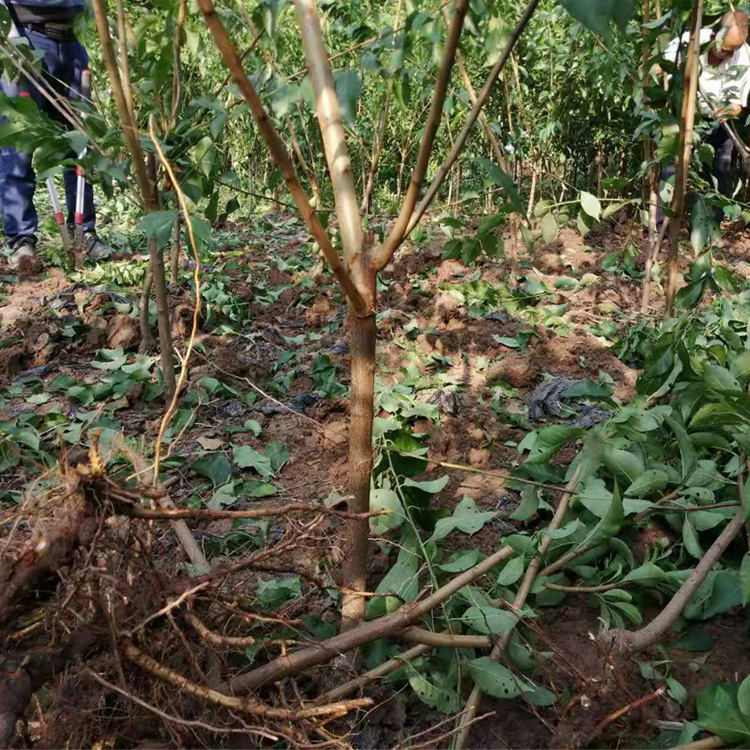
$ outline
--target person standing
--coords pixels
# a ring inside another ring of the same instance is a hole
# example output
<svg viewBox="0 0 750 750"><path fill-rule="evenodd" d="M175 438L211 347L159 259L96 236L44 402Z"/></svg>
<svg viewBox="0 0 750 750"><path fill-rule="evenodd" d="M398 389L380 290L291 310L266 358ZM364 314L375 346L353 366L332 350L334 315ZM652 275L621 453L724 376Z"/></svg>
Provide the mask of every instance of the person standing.
<svg viewBox="0 0 750 750"><path fill-rule="evenodd" d="M82 72L88 68L88 53L75 35L75 19L86 10L86 0L1 0L10 14L12 25L9 40L13 45L26 43L43 55L43 76L45 85L61 97L73 100L80 98ZM36 178L32 163L32 154L21 153L13 147L3 147L0 153L0 209L8 247L7 254L10 267L18 267L25 258L31 259L36 255L38 218L34 203ZM86 248L91 257L106 257L113 251L98 239L95 228L96 220L92 186L87 181L84 195L83 225ZM64 180L69 226L74 223L76 188L75 168L65 170ZM55 120L65 123L61 115L38 90L33 81L27 83L28 93L40 108ZM19 96L18 84L2 77L2 92L9 96Z"/></svg>
<svg viewBox="0 0 750 750"><path fill-rule="evenodd" d="M724 124L727 119L739 116L747 103L750 92L750 47L747 43L748 37L748 15L742 11L729 11L721 19L717 29L706 27L701 29L699 39L701 52L699 60L698 107L704 118L715 121L714 128L705 141L714 148L714 157L709 176L715 177L719 191L723 195L729 197L732 192L731 173L735 144ZM666 59L677 64L680 56L684 55L690 40L690 32L671 41L665 52ZM719 224L724 212L718 208L714 213ZM662 173L662 180L670 175Z"/></svg>

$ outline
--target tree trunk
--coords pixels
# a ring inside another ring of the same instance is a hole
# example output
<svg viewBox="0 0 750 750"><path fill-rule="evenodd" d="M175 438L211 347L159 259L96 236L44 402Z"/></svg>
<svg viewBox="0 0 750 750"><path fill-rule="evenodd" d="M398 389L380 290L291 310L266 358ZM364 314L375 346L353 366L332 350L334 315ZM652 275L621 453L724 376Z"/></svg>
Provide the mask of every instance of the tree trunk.
<svg viewBox="0 0 750 750"><path fill-rule="evenodd" d="M156 343L151 330L149 315L150 300L153 283L153 276L151 270L150 260L148 268L143 284L139 305L139 311L141 338L141 343L139 349L142 353L151 353L155 348Z"/></svg>
<svg viewBox="0 0 750 750"><path fill-rule="evenodd" d="M672 204L672 217L669 223L668 276L666 291L666 303L665 316L672 316L677 287L679 250L679 233L681 229L692 148L692 139L695 115L699 69L699 38L703 13L703 0L696 0L691 21L691 38L686 58L680 131L674 193Z"/></svg>
<svg viewBox="0 0 750 750"><path fill-rule="evenodd" d="M369 512L371 476L373 458L372 445L372 433L374 413L374 389L376 334L376 323L374 315L362 318L350 314L351 386L349 432L349 470L350 490L354 500L350 502L350 511L357 513ZM369 526L367 520L350 521L347 530L347 552L343 566L343 579L347 588L362 591L366 591L367 553ZM364 620L366 599L360 596L344 595L342 606L342 629L346 630ZM376 294L373 276L372 295Z"/></svg>
<svg viewBox="0 0 750 750"><path fill-rule="evenodd" d="M156 235L149 238L150 267L153 278L153 285L156 302L161 364L167 404L174 395L176 385L175 376L175 363L171 333L171 326L163 251L157 247ZM147 158L147 164L148 172L151 183L154 187L154 210L158 209L159 199L156 190L156 161L154 153L150 153Z"/></svg>
<svg viewBox="0 0 750 750"><path fill-rule="evenodd" d="M173 247L171 255L171 284L176 286L179 282L179 262L181 250L182 228L182 219L178 216L175 221L174 228Z"/></svg>

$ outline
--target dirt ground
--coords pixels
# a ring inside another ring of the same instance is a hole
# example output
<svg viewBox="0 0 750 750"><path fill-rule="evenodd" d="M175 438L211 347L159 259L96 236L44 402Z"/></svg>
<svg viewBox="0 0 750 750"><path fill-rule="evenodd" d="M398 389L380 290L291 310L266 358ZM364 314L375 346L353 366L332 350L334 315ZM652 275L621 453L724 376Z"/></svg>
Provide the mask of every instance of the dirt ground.
<svg viewBox="0 0 750 750"><path fill-rule="evenodd" d="M611 380L614 396L626 403L634 397L638 372L617 358L611 349L612 338L626 336L640 303L640 280L625 273L616 261L631 242L638 248L634 270L640 267L642 237L635 227L623 221L583 239L566 229L557 242L520 255L515 270L509 260L480 260L475 268L441 258L443 241L437 228L423 245L407 243L382 275L377 359L384 388L399 382L406 367L415 365L435 382L416 396L427 403L436 394L438 380L459 394L448 406L438 399L441 421L414 420L414 432L424 436L432 466L420 479L449 476L448 486L435 499L436 507L451 511L462 498L471 496L482 510L501 511L498 517L470 539L449 542L449 552L469 547L494 553L501 534L534 526L508 518L521 500L492 469L511 469L521 461L517 446L533 425L526 414L530 394L546 376ZM657 722L689 718L697 692L710 683L750 673L747 618L733 614L701 626L720 646L700 656L673 650L674 674L690 692L685 707L665 697L597 730L608 714L655 689L634 660L612 662L588 635L598 631L597 612L583 599L550 610L535 622L534 648L547 654L540 679L564 697L551 707L535 709L518 703L485 698L478 715L486 715L472 730L470 746L508 748L592 746L599 747L644 747L660 733ZM324 355L341 383L347 385L349 361L345 309L329 275L318 274L309 288L302 285L310 271L279 268L301 251L299 225L276 235L272 262L255 239L247 239L227 274L237 301L248 309L240 335L203 327L188 375L189 388L211 377L244 394L255 385L266 391L279 375L279 358L294 350L295 377L280 400L287 404L315 390L315 362ZM9 389L0 406L0 423L30 413L39 416L54 408L70 414L81 407L60 396L36 405L12 389L31 373L45 388L62 375L95 384L103 372L90 366L96 351L107 347L135 355L141 340L136 318L118 310L107 288L68 279L58 268L17 280L0 268L2 299L0 303L0 385ZM208 446L213 453L231 452L231 445L261 449L270 441L284 442L290 455L275 481L279 493L271 502L307 502L347 492L347 401L340 395L314 401L300 414L255 408L273 403L259 396L257 404L221 392L202 403L198 417L173 448L173 456L191 461ZM80 715L112 732L101 746L164 747L190 741L183 735L168 735L151 713L118 717L97 686L74 669L47 687L36 712L32 732L40 748L87 736L72 725ZM413 694L381 685L373 693L379 704L348 740L357 748L394 747L446 718L426 708ZM565 306L559 320L493 314L489 307L474 315L456 294L469 282L480 281L522 290L533 278L551 290L543 305ZM126 435L151 443L158 432L161 406L136 388L124 395L113 412ZM171 497L177 506L207 499L205 482L184 462L172 471ZM750 278L750 241L734 234L721 259L746 285ZM173 289L173 335L184 342L192 313L190 292ZM332 519L316 542L298 556L299 567L326 554L336 563L336 551L327 547L342 525ZM20 492L29 480L22 463L2 473L0 492ZM230 531L231 521L192 524L198 539L218 538ZM179 554L167 526L156 534L153 554ZM262 431L262 440L249 431L227 435L225 427L253 419ZM370 586L375 587L390 563L373 554ZM555 288L561 275L587 280L571 290ZM303 333L316 335L314 345L298 346L289 340ZM319 673L298 688L314 696ZM599 334L603 323L614 323L615 333L606 338ZM655 294L651 314L659 315L663 297ZM173 712L180 713L180 698L170 693ZM302 616L302 605L285 611L285 616ZM439 463L462 464L477 471L445 467ZM240 740L228 735L227 746L242 746ZM38 718L51 710L58 722ZM313 611L319 603L309 599L303 605ZM434 743L447 748L449 738Z"/></svg>

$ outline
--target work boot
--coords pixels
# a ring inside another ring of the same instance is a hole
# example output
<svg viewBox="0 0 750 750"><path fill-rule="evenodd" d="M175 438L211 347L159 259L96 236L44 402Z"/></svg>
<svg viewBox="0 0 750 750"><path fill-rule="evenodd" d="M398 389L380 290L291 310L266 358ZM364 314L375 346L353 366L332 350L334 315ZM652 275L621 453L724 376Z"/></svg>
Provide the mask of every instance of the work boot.
<svg viewBox="0 0 750 750"><path fill-rule="evenodd" d="M86 248L88 257L95 259L105 259L110 257L114 252L113 248L110 247L100 240L97 234L94 230L85 231L84 238L84 247Z"/></svg>
<svg viewBox="0 0 750 750"><path fill-rule="evenodd" d="M13 269L17 269L21 266L25 259L34 259L36 253L37 237L33 235L17 236L8 242L9 253L8 254L8 260L9 266Z"/></svg>

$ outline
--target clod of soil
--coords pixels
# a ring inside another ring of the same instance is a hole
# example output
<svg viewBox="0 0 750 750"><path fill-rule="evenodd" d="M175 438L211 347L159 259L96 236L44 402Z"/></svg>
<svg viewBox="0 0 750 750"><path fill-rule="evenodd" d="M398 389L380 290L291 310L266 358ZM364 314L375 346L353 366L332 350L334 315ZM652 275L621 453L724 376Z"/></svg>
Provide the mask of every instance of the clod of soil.
<svg viewBox="0 0 750 750"><path fill-rule="evenodd" d="M486 381L488 385L492 382L498 380L520 389L532 387L540 375L542 370L538 364L534 364L521 353L511 353L498 362L493 364L488 372Z"/></svg>
<svg viewBox="0 0 750 750"><path fill-rule="evenodd" d="M136 351L141 341L141 335L138 321L126 315L121 314L116 316L112 321L110 330L107 339L108 348L115 349L121 348L124 351Z"/></svg>

